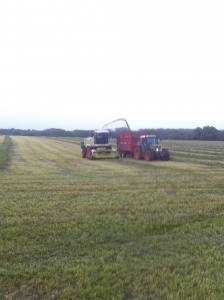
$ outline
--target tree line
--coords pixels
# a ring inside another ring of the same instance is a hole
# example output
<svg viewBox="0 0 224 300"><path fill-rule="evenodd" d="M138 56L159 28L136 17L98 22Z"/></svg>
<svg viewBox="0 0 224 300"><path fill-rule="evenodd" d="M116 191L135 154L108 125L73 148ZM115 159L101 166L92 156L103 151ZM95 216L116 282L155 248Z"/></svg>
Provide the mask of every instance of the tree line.
<svg viewBox="0 0 224 300"><path fill-rule="evenodd" d="M224 130L218 130L212 126L206 126L202 128L198 127L194 129L165 129L161 128L157 129L148 129L150 128L138 129L141 130L147 130L148 134L155 134L160 139L183 140L201 140L220 141L224 141ZM69 131L57 128L53 128L42 130L27 130L11 128L12 129L0 129L0 135L12 135L31 136L35 136L58 137L86 137L91 136L92 130L81 130L77 129L72 131ZM127 128L116 128L115 130L111 130L112 137L115 138L118 131L127 130Z"/></svg>

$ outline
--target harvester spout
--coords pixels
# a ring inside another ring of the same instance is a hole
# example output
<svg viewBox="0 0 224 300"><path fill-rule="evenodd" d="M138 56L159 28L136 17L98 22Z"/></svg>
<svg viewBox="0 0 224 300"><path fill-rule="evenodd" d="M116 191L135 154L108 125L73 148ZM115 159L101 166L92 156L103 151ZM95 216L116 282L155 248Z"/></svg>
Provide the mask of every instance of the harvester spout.
<svg viewBox="0 0 224 300"><path fill-rule="evenodd" d="M119 118L119 119L111 121L111 122L106 124L101 128L103 129L109 125L116 122L120 121L124 121L126 124L129 131L131 131L131 130L128 123L126 119L122 118Z"/></svg>

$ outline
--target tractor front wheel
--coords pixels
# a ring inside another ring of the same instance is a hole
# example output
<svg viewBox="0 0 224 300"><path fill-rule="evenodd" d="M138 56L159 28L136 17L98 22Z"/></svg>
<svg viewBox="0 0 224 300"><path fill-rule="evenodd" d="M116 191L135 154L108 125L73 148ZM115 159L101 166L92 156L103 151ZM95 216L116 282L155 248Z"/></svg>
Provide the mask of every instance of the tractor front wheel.
<svg viewBox="0 0 224 300"><path fill-rule="evenodd" d="M92 158L91 148L90 150L90 148L87 148L87 151L86 155L89 160L93 159Z"/></svg>
<svg viewBox="0 0 224 300"><path fill-rule="evenodd" d="M148 161L152 161L154 159L154 155L153 151L149 150L146 150L144 156L145 160Z"/></svg>
<svg viewBox="0 0 224 300"><path fill-rule="evenodd" d="M135 147L134 150L134 158L138 160L141 159L141 151L140 147Z"/></svg>

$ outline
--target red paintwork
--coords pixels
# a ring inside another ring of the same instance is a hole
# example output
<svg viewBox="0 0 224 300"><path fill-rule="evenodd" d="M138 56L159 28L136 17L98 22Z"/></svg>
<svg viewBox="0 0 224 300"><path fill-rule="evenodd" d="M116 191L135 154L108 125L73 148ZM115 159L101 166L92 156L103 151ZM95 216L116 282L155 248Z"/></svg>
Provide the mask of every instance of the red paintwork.
<svg viewBox="0 0 224 300"><path fill-rule="evenodd" d="M149 133L146 131L137 132L127 131L117 132L117 151L126 151L132 153L133 153L134 149L134 148L138 143L140 140L140 136L142 135L146 135Z"/></svg>

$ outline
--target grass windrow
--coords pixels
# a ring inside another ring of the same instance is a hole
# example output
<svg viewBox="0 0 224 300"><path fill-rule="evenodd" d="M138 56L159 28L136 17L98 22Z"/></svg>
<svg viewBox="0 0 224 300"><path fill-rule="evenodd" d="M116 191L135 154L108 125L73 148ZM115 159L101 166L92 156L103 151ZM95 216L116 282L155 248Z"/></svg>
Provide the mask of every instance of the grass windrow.
<svg viewBox="0 0 224 300"><path fill-rule="evenodd" d="M10 161L12 153L12 142L10 136L4 136L4 139L2 143L0 143L0 171L3 170L7 169L10 163Z"/></svg>

